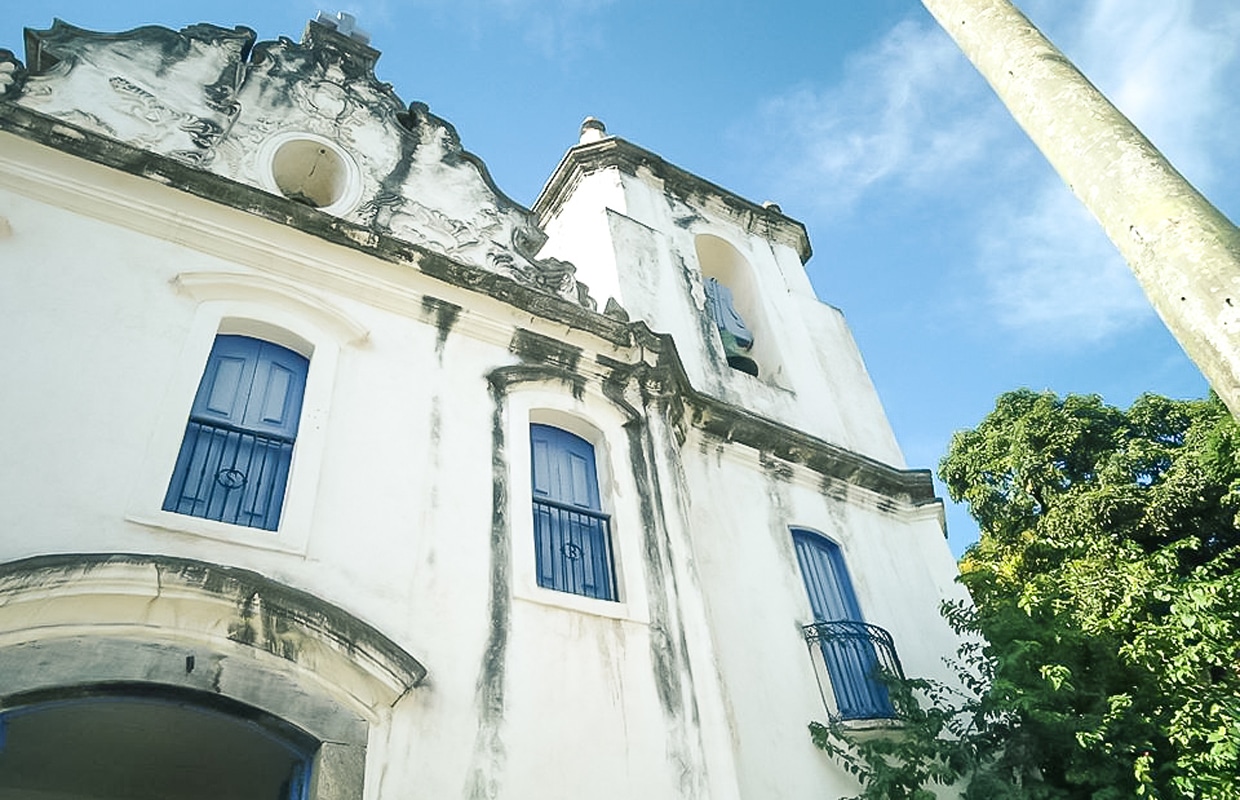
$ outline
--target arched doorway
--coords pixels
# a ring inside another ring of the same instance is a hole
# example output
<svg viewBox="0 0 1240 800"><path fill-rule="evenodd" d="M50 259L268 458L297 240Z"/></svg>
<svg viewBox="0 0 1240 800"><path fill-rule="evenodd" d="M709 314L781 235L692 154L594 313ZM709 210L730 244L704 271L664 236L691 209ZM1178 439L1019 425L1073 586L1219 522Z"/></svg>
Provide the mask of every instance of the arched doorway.
<svg viewBox="0 0 1240 800"><path fill-rule="evenodd" d="M366 776L366 748L372 723L385 724L385 713L418 685L427 671L416 659L378 630L322 598L240 568L167 556L119 554L53 554L0 565L0 715L6 741L0 761L0 800L168 799L361 800ZM73 771L101 769L96 782L74 780ZM209 788L230 774L239 788Z"/></svg>
<svg viewBox="0 0 1240 800"><path fill-rule="evenodd" d="M0 714L0 798L79 800L304 800L310 763L319 743L304 732L261 711L220 697L144 684L99 686L78 688L66 693L46 693L9 699L10 706Z"/></svg>

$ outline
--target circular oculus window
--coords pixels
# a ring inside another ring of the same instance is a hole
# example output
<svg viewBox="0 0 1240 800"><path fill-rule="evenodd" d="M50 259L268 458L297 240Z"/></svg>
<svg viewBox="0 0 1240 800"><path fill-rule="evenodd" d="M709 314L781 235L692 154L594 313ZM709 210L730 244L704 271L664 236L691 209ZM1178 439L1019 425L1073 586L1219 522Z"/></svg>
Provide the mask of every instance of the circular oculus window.
<svg viewBox="0 0 1240 800"><path fill-rule="evenodd" d="M352 160L326 139L306 133L286 133L269 140L263 146L263 160L269 165L266 177L270 187L290 199L327 212L339 215L347 212L356 201L361 188L358 171Z"/></svg>

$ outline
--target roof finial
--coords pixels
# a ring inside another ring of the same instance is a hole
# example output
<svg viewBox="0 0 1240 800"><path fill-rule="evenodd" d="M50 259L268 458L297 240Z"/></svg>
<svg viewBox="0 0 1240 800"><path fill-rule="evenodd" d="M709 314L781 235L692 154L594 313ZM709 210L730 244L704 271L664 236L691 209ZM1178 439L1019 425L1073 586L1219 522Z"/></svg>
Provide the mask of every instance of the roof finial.
<svg viewBox="0 0 1240 800"><path fill-rule="evenodd" d="M582 122L580 130L579 144L585 144L595 142L605 138L606 134L606 127L602 121L592 116L589 116Z"/></svg>

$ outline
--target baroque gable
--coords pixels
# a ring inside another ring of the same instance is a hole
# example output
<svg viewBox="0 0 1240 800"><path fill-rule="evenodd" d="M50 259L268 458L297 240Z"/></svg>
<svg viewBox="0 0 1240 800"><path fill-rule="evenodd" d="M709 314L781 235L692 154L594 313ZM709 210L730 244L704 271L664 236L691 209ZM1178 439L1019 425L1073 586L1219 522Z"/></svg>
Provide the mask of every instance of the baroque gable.
<svg viewBox="0 0 1240 800"><path fill-rule="evenodd" d="M500 192L480 159L463 149L455 129L421 103L406 104L373 71L380 52L320 21L310 22L300 43L286 38L258 42L254 30L199 24L177 31L153 25L115 34L89 32L57 20L48 31L26 31L27 65L7 53L0 53L0 100L295 202L309 205L375 235L395 239L592 307L593 303L570 263L536 256L546 237L532 213Z"/></svg>

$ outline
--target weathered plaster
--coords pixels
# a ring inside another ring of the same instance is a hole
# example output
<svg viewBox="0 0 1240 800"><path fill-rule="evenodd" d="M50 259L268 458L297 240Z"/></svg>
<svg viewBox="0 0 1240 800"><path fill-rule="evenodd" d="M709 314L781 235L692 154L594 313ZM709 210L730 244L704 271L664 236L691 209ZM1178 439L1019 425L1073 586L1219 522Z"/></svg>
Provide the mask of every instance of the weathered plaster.
<svg viewBox="0 0 1240 800"><path fill-rule="evenodd" d="M57 20L48 31L26 30L29 75L12 56L0 55L8 83L0 97L74 127L60 129L54 143L80 142L85 131L278 195L271 163L275 144L301 136L333 143L357 173L349 190L356 200L333 215L356 226L355 238L388 237L586 304L589 296L574 280L572 264L534 256L545 239L529 212L497 189L482 161L462 148L454 128L420 103L406 105L372 71L379 52L316 22L309 23L301 44L285 38L257 43L254 31L201 24L178 31L152 26L116 34L92 33ZM319 212L287 209L295 201L282 197L275 207L315 225L330 224ZM239 207L271 203L252 198Z"/></svg>
<svg viewBox="0 0 1240 800"><path fill-rule="evenodd" d="M317 596L277 582L250 570L169 556L107 553L42 556L0 564L0 609L22 608L34 598L54 597L58 592L82 593L95 583L101 586L123 584L132 595L149 595L152 601L176 602L172 598L200 595L215 607L232 610L211 620L210 635L255 648L292 662L332 656L356 665L389 693L387 702L392 703L419 684L427 671L414 657L370 625ZM9 619L7 632L20 632Z"/></svg>
<svg viewBox="0 0 1240 800"><path fill-rule="evenodd" d="M468 775L463 794L464 800L490 800L498 796L506 759L506 754L502 735L505 711L506 665L511 614L511 581L509 571L511 540L509 517L509 496L504 429L505 389L503 383L491 380L490 393L493 406L491 472L493 484L489 563L489 629L476 681L477 731Z"/></svg>

